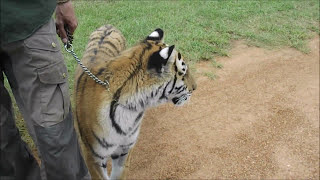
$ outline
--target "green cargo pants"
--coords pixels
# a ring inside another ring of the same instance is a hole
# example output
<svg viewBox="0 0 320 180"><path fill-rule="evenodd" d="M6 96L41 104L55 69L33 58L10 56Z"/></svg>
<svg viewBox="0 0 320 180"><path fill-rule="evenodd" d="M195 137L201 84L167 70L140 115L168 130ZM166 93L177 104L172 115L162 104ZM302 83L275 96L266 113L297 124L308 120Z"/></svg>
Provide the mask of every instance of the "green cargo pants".
<svg viewBox="0 0 320 180"><path fill-rule="evenodd" d="M68 86L68 74L56 35L56 28L52 18L48 23L40 28L31 36L24 40L4 45L0 48L0 153L1 157L0 162L0 179L24 179L73 180L90 179L89 173L82 157L73 124ZM41 168L37 163L26 145L21 139L15 123L10 96L4 85L4 79L3 74L6 75L20 111L26 123L29 133L37 146L41 161Z"/></svg>

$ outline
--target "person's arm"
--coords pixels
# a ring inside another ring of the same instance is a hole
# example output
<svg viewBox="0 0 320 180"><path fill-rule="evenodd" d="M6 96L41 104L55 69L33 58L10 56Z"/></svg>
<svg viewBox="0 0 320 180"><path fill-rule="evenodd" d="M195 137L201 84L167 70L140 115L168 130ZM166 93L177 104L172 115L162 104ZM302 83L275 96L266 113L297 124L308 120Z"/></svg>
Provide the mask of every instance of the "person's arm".
<svg viewBox="0 0 320 180"><path fill-rule="evenodd" d="M71 34L72 35L77 27L78 24L74 11L71 1L72 0L57 0L57 4L55 16L56 16L56 25L57 33L61 39L63 43L67 43L67 36L65 28L66 25L68 27Z"/></svg>

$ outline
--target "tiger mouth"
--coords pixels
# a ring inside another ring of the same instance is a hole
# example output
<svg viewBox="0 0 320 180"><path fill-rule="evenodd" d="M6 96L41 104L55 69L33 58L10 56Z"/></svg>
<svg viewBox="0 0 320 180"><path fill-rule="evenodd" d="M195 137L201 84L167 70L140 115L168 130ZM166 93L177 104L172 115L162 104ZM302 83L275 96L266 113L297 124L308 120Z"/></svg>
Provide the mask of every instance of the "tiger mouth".
<svg viewBox="0 0 320 180"><path fill-rule="evenodd" d="M172 100L172 101L174 104L180 106L178 105L183 105L184 103L184 102L188 101L191 95L191 93L186 93L188 94L184 94L179 97L174 97Z"/></svg>

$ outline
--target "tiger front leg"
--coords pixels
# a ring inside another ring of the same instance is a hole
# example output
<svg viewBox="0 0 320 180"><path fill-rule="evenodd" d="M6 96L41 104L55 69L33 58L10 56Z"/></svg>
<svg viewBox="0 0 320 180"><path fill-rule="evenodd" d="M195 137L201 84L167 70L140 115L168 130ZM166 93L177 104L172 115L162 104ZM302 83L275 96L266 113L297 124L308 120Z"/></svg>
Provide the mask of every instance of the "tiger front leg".
<svg viewBox="0 0 320 180"><path fill-rule="evenodd" d="M126 152L120 155L116 155L110 157L112 157L112 169L110 177L111 180L125 179L125 168L126 160L128 156L128 152Z"/></svg>
<svg viewBox="0 0 320 180"><path fill-rule="evenodd" d="M104 180L109 180L107 169L107 162L101 164L99 169L100 173L102 176Z"/></svg>
<svg viewBox="0 0 320 180"><path fill-rule="evenodd" d="M107 180L109 179L107 171L107 158L103 159L93 156L91 152L85 151L84 151L84 155L86 163L87 166L91 176L92 180ZM88 150L85 148L84 148L83 150Z"/></svg>

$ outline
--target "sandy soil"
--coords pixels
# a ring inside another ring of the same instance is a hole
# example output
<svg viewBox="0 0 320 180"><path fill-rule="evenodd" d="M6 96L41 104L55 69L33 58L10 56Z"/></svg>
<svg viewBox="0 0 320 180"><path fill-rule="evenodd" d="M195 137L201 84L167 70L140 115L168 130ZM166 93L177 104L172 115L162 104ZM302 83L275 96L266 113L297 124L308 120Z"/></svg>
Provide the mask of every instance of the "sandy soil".
<svg viewBox="0 0 320 180"><path fill-rule="evenodd" d="M267 50L259 48L246 46L243 42L235 42L229 58L225 57L217 59L225 66L220 70L212 68L210 64L204 62L197 65L197 78L198 88L195 92L189 104L180 108L176 108L172 105L165 105L148 111L144 119L139 140L131 156L131 163L128 178L143 179L157 178L166 179L219 179L226 178L231 179L256 178L269 179L319 179L319 37L315 37L309 44L312 53L304 54L290 48L275 50ZM211 80L202 73L215 71L218 76L217 80Z"/></svg>

